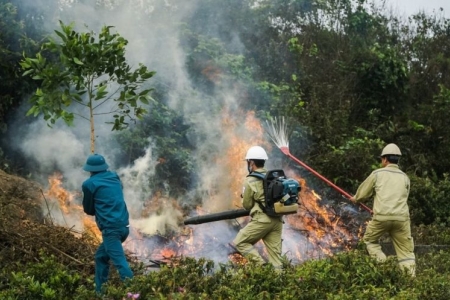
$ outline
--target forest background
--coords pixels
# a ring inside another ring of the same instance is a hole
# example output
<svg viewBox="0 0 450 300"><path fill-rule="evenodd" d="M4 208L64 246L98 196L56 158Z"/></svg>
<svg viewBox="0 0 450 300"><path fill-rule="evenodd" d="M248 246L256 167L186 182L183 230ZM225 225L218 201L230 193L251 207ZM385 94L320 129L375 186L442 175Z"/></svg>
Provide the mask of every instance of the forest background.
<svg viewBox="0 0 450 300"><path fill-rule="evenodd" d="M149 56L157 56L157 62L147 66L158 74L147 85L154 90L147 115L124 131L114 132L103 139L114 144L114 166L125 166L140 158L151 145L153 160L161 162L155 166L155 172L148 182L148 187L155 193L168 190L175 197L187 194L198 184L201 160L210 160L212 169L216 161L212 160L205 149L215 149L220 133L210 134L199 129L197 114L199 107L204 109L201 116L215 115L225 107L246 119L244 111L252 111L262 123L275 117L285 117L290 130L289 151L345 190L354 191L364 178L379 165L379 154L386 143L396 143L402 150L401 168L411 177L410 209L413 226L431 225L446 228L450 222L450 205L446 197L450 192L450 137L448 112L450 107L450 22L443 15L419 13L406 19L391 13L382 6L364 0L310 1L225 1L201 0L189 5L179 1L97 1L94 6L85 1L14 1L0 0L0 126L2 133L0 148L0 168L9 173L37 179L41 162L23 148L18 140L31 136L25 129L36 128L36 119L24 116L29 106L28 99L37 89L37 81L23 75L19 62L26 56L33 56L40 50L45 37L58 29L58 19L70 20L72 6L84 7L87 18L96 14L100 24L104 17L125 10L134 12L135 31L144 32L151 27L151 37L155 42L154 48L138 48ZM181 66L190 85L171 75L170 69ZM119 33L128 38L135 35L125 27L116 26ZM145 56L129 57L133 63L144 60ZM81 151L77 160L84 160L87 152ZM170 56L174 48L183 50L175 56ZM75 24L82 29L87 20ZM166 52L166 59L157 55ZM39 135L39 128L30 134Z"/></svg>
<svg viewBox="0 0 450 300"><path fill-rule="evenodd" d="M450 144L448 111L450 103L449 76L449 21L437 12L433 15L417 14L407 19L402 19L366 1L276 1L270 4L262 2L254 7L243 1L226 1L220 4L204 0L195 10L178 17L180 30L166 39L178 39L184 52L185 69L196 90L182 90L183 97L202 95L206 111L217 111L228 105L225 100L215 98L218 90L222 93L228 89L240 94L239 104L242 109L253 110L262 123L267 119L285 117L290 131L290 152L345 190L355 191L358 185L379 163L378 155L384 144L393 142L399 145L403 153L401 167L412 179L410 204L414 224L448 223L450 205L445 196L449 188ZM70 5L36 1L32 4L18 1L1 1L1 95L0 118L2 132L0 157L3 170L29 177L35 163L21 151L14 139L20 129L36 120L31 117L25 118L27 101L36 88L36 81L24 76L19 64L24 54L31 57L38 52L44 37L59 29L57 17L65 18L70 11ZM195 133L195 125L182 109L169 105L175 84L160 80L151 84L155 91L148 115L125 132L112 135L120 142L118 165L129 163L141 156L150 142L142 136L153 137L153 156L163 157L166 163L157 166L154 185L169 184L173 193L183 193L196 183L196 159L193 155L200 147L192 140L204 138ZM145 28L147 21L162 34L169 34L164 18L179 14L183 6L169 5L156 6L157 12L141 12L138 28ZM99 2L93 9L99 16L121 8L122 2ZM161 73L172 64L163 67L149 68Z"/></svg>

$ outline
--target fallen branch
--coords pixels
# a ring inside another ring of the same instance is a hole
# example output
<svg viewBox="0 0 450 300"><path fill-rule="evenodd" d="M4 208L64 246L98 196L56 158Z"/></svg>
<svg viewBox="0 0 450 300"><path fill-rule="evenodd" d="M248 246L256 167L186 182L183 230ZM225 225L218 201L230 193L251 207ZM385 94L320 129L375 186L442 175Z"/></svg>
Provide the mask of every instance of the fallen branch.
<svg viewBox="0 0 450 300"><path fill-rule="evenodd" d="M72 260L78 263L78 264L85 265L87 264L85 263L84 263L71 256L64 252L47 243L48 242L45 242L43 243L52 249L63 255Z"/></svg>

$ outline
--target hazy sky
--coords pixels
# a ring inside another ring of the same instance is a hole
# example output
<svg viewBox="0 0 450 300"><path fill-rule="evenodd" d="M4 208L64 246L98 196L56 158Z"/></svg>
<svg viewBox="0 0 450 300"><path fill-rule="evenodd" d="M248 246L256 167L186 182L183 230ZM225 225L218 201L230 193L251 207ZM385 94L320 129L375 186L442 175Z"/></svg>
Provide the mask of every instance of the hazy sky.
<svg viewBox="0 0 450 300"><path fill-rule="evenodd" d="M386 0L386 5L393 8L394 12L399 12L399 15L403 15L407 16L418 12L422 10L428 13L433 13L433 10L439 12L440 7L444 8L444 13L446 18L450 18L450 0Z"/></svg>

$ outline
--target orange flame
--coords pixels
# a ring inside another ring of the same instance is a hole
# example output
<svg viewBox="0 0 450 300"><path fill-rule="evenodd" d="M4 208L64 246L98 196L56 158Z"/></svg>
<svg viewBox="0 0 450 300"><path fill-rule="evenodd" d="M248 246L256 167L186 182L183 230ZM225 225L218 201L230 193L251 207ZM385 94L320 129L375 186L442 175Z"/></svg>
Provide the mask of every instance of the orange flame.
<svg viewBox="0 0 450 300"><path fill-rule="evenodd" d="M198 215L212 213L208 203L223 205L222 210L231 208L242 207L240 195L242 191L242 182L247 174L244 158L249 147L256 145L263 146L269 153L271 148L264 138L264 131L254 112L231 112L224 107L221 121L223 140L228 142L216 159L216 164L228 175L221 179L218 187L211 193L207 203L197 208ZM333 249L344 245L345 240L353 240L355 235L342 225L343 220L334 212L332 207L327 206L316 191L309 188L305 179L300 177L292 170L285 168L286 175L291 178L295 178L301 185L302 189L300 195L301 208L297 214L285 216L286 224L290 230L284 231L290 241L294 241L300 237L309 242L305 253L304 243L294 243L294 249L288 249L299 261L333 254ZM156 234L149 236L135 228L131 228L130 237L125 243L126 248L140 258L151 258L163 260L169 260L178 256L197 256L201 253L208 254L207 243L211 249L220 245L227 245L231 240L224 241L220 236L211 235L210 226L205 225L197 227L187 227L175 228L169 233L169 237ZM64 214L78 213L84 215L82 219L85 231L94 232L97 237L101 236L92 218L85 216L81 207L74 202L74 193L69 192L62 187L62 174L55 174L49 177L49 189L46 194L53 199L56 199ZM163 195L157 190L152 197L146 201L143 209L139 213L139 218L147 218L167 206L174 210L181 211L181 207L176 200ZM236 253L230 253L227 258L237 264L246 264L246 259ZM256 246L264 256L268 254L259 242ZM356 236L361 236L362 232L361 226ZM160 158L160 163L164 163L164 159ZM242 222L248 222L249 217Z"/></svg>
<svg viewBox="0 0 450 300"><path fill-rule="evenodd" d="M242 113L243 125L238 123L239 117L235 117L231 118L231 113L224 109L222 123L223 133L228 141L229 139L229 145L225 152L225 155L217 158L218 165L224 166L227 174L233 174L233 176L229 176L230 180L227 184L227 188L232 192L232 200L231 207L241 207L241 202L240 197L242 190L242 181L245 177L247 173L245 166L245 155L247 150L252 146L259 145L264 147L268 152L271 148L263 138L263 129L259 121L257 120L253 111L248 112L245 114ZM235 132L241 132L242 136L238 136Z"/></svg>
<svg viewBox="0 0 450 300"><path fill-rule="evenodd" d="M49 197L57 200L61 209L64 214L68 214L70 205L73 200L74 196L62 187L62 180L63 176L59 173L55 173L48 178L49 185L48 189L45 194Z"/></svg>
<svg viewBox="0 0 450 300"><path fill-rule="evenodd" d="M70 192L63 187L63 174L56 172L48 178L49 185L47 190L45 191L44 195L52 200L56 200L61 211L64 217L75 214L81 217L83 226L85 232L92 235L96 237L100 240L101 238L101 234L93 218L86 215L85 216L81 205L73 203L78 193ZM65 224L66 226L69 224Z"/></svg>

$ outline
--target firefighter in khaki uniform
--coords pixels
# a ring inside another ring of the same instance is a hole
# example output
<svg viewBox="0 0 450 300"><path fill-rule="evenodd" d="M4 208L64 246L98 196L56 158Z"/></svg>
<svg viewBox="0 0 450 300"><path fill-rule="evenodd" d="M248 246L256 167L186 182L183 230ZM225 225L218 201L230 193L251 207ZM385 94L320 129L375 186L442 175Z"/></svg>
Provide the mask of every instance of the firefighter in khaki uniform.
<svg viewBox="0 0 450 300"><path fill-rule="evenodd" d="M282 228L283 226L282 217L270 217L264 213L260 205L263 205L264 197L263 181L257 178L248 176L245 180L242 198L244 208L250 211L251 220L244 228L240 230L233 242L233 246L245 257L260 264L264 264L265 262L254 246L258 241L262 239L267 250L269 262L277 269L281 269L282 265L281 257L282 245ZM267 171L264 167L265 162L268 158L267 154L263 148L259 146L253 146L247 152L246 156L247 166L249 173L254 171L265 174Z"/></svg>
<svg viewBox="0 0 450 300"><path fill-rule="evenodd" d="M373 171L370 175L359 187L355 195L350 199L357 202L374 196L373 218L368 224L363 239L367 247L369 254L381 261L385 260L386 256L381 249L379 240L383 234L388 233L392 240L396 252L399 265L409 271L412 276L415 276L415 260L413 239L411 235L409 209L407 203L410 187L410 181L407 175L399 169L398 164L401 155L401 151L396 144L388 144L382 151L381 157L382 163L382 168Z"/></svg>

